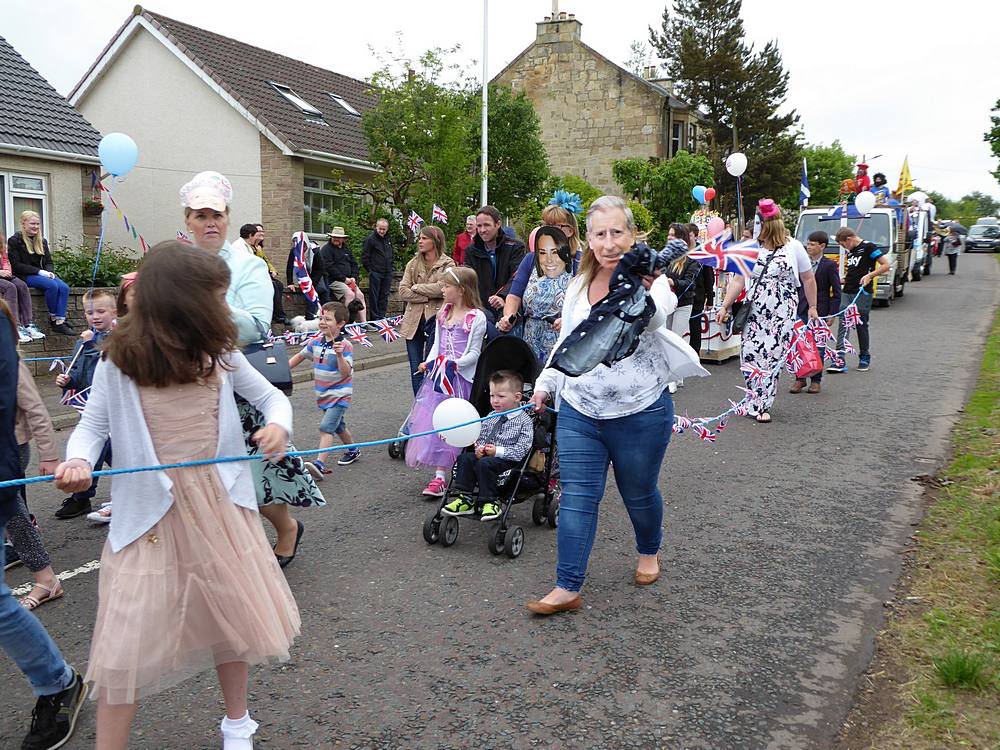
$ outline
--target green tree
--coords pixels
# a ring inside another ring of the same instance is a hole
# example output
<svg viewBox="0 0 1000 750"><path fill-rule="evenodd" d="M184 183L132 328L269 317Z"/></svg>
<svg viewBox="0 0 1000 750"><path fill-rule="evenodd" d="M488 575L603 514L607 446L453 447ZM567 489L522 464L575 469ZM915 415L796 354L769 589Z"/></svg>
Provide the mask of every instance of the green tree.
<svg viewBox="0 0 1000 750"><path fill-rule="evenodd" d="M740 16L742 0L673 0L673 11L664 8L660 30L649 27L650 42L657 51L669 77L674 81L676 95L704 111L710 124L707 129L706 145L718 184L729 185L731 180L724 170L724 157L730 152L741 151L747 155L749 166L744 178L744 193L748 196L783 196L797 182L800 169L800 134L792 129L800 119L794 110L785 111L788 80L776 42L769 42L758 51L744 42L745 32ZM723 191L723 210L731 210L730 191Z"/></svg>
<svg viewBox="0 0 1000 750"><path fill-rule="evenodd" d="M799 158L800 165L802 157L806 159L811 196L810 205L831 205L837 202L838 192L842 181L853 176L856 162L854 155L846 153L838 140L834 140L829 146L821 144L811 144L802 148ZM780 201L783 207L793 210L799 203L799 182L781 195Z"/></svg>
<svg viewBox="0 0 1000 750"><path fill-rule="evenodd" d="M992 127L984 135L984 141L990 144L991 152L994 157L1000 158L1000 115L1000 100L998 100L995 107L990 111L999 114L990 116ZM995 179L1000 183L1000 164L997 169L991 172Z"/></svg>
<svg viewBox="0 0 1000 750"><path fill-rule="evenodd" d="M489 86L488 137L488 200L505 215L519 217L536 202L550 176L546 152L541 141L541 123L532 105L523 93L514 94L510 88L503 86ZM475 91L469 100L470 119L474 124L470 130L472 140L470 149L475 155L472 174L476 186L475 195L479 194L481 167L479 158L481 138L481 94Z"/></svg>
<svg viewBox="0 0 1000 750"><path fill-rule="evenodd" d="M692 213L697 207L691 195L692 188L697 185L713 186L713 168L707 157L701 154L691 154L682 150L669 160L643 159L636 158L614 161L612 171L615 180L626 195L637 200L650 210L656 227L662 230L674 222L688 222Z"/></svg>

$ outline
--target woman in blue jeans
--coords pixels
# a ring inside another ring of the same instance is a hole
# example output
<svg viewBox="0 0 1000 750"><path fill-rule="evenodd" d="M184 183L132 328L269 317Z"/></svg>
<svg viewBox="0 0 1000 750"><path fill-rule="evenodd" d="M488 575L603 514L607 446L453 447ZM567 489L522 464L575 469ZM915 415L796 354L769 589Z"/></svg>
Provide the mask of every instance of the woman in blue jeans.
<svg viewBox="0 0 1000 750"><path fill-rule="evenodd" d="M49 313L51 329L55 332L67 335L75 335L75 330L66 323L66 315L69 292L69 286L54 273L48 245L41 232L41 219L35 211L23 211L20 217L21 230L8 238L8 254L14 275L24 281L28 287L40 289L44 292Z"/></svg>
<svg viewBox="0 0 1000 750"><path fill-rule="evenodd" d="M673 402L666 385L673 380L707 374L684 341L665 329L665 322L678 303L665 277L646 277L643 282L656 308L634 352L609 368L603 364L578 377L569 377L549 367L539 377L532 400L539 411L551 394L560 397L557 438L562 487L558 533L558 558L555 587L541 599L527 603L528 609L541 616L580 608L580 593L597 530L599 504L604 494L609 464L614 466L616 482L634 529L639 557L634 577L637 586L655 583L660 573L658 554L662 539L663 501L657 486L660 468L673 426ZM620 198L606 195L592 202L587 215L588 247L578 273L567 290L562 312L561 335L553 350L589 315L592 306L607 296L612 275L620 259L635 243L636 227L632 213Z"/></svg>

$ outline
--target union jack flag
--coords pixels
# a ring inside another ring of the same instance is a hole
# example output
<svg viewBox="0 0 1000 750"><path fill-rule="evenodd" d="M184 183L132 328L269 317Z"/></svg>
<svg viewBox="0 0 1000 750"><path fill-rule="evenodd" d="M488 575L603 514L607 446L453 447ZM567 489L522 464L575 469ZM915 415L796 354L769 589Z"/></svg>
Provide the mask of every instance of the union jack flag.
<svg viewBox="0 0 1000 750"><path fill-rule="evenodd" d="M414 234L419 231L420 226L426 222L414 211L411 210L407 222L408 227Z"/></svg>
<svg viewBox="0 0 1000 750"><path fill-rule="evenodd" d="M362 328L357 325L351 325L349 326L345 326L345 330L349 339L354 342L368 348L374 348L374 345L367 336Z"/></svg>
<svg viewBox="0 0 1000 750"><path fill-rule="evenodd" d="M313 304L318 304L319 298L313 286L305 261L305 253L309 246L309 241L305 233L300 231L293 234L293 270L296 281L304 296Z"/></svg>
<svg viewBox="0 0 1000 750"><path fill-rule="evenodd" d="M862 318L856 304L852 303L843 311L844 319L844 324L847 329L855 328L862 324Z"/></svg>
<svg viewBox="0 0 1000 750"><path fill-rule="evenodd" d="M693 428L698 437L704 441L712 443L715 443L717 439L717 434L709 430L701 423L694 423Z"/></svg>
<svg viewBox="0 0 1000 750"><path fill-rule="evenodd" d="M786 368L789 373L793 375L804 366L804 362L797 348L793 347L789 353L786 362Z"/></svg>
<svg viewBox="0 0 1000 750"><path fill-rule="evenodd" d="M60 405L69 406L81 413L85 410L86 405L89 394L90 386L79 391L71 388L64 391L62 398L60 400Z"/></svg>
<svg viewBox="0 0 1000 750"><path fill-rule="evenodd" d="M767 376L766 372L752 365L744 364L740 368L749 383L762 381Z"/></svg>
<svg viewBox="0 0 1000 750"><path fill-rule="evenodd" d="M177 231L176 236L177 241L190 245L193 244L189 237L182 231Z"/></svg>
<svg viewBox="0 0 1000 750"><path fill-rule="evenodd" d="M377 332L388 344L398 340L399 336L391 321L392 320L384 319L377 322L376 325L378 329Z"/></svg>
<svg viewBox="0 0 1000 750"><path fill-rule="evenodd" d="M720 433L726 429L728 422L726 417L722 417L719 421L718 426L715 433Z"/></svg>
<svg viewBox="0 0 1000 750"><path fill-rule="evenodd" d="M692 259L706 265L722 271L734 273L749 277L757 260L760 249L759 244L754 240L746 240L739 242L734 242L725 235L720 235L706 241L703 246L692 251L687 255Z"/></svg>
<svg viewBox="0 0 1000 750"><path fill-rule="evenodd" d="M446 224L448 223L448 217L445 211L441 207L434 203L432 211L432 222L437 221Z"/></svg>
<svg viewBox="0 0 1000 750"><path fill-rule="evenodd" d="M829 340L833 336L832 331L828 324L822 320L817 320L812 322L811 327L812 331L817 347L822 348L826 347Z"/></svg>
<svg viewBox="0 0 1000 750"><path fill-rule="evenodd" d="M439 355L436 359L431 374L432 381L434 390L453 398L456 394L454 383L457 374L457 366L455 362L447 359L444 355Z"/></svg>

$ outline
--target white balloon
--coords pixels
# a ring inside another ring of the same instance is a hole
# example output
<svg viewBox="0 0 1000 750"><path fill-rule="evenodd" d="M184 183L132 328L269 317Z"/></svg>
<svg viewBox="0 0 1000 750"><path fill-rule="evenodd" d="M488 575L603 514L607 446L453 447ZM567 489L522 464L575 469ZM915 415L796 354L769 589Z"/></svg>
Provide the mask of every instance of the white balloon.
<svg viewBox="0 0 1000 750"><path fill-rule="evenodd" d="M728 156L725 162L725 166L727 171L731 176L738 177L744 173L747 167L747 158L743 153L737 152Z"/></svg>
<svg viewBox="0 0 1000 750"><path fill-rule="evenodd" d="M917 191L907 196L907 200L914 200L919 203L923 203L928 200L928 196L925 192L921 191Z"/></svg>
<svg viewBox="0 0 1000 750"><path fill-rule="evenodd" d="M855 207L858 212L863 215L866 215L872 211L876 204L876 196L869 191L864 191L859 193L858 193L855 199Z"/></svg>
<svg viewBox="0 0 1000 750"><path fill-rule="evenodd" d="M435 430L445 430L441 435L446 443L454 447L466 447L473 444L479 437L482 424L478 422L460 427L453 426L480 419L478 411L469 401L459 398L449 398L439 404L435 409L432 416L432 425Z"/></svg>

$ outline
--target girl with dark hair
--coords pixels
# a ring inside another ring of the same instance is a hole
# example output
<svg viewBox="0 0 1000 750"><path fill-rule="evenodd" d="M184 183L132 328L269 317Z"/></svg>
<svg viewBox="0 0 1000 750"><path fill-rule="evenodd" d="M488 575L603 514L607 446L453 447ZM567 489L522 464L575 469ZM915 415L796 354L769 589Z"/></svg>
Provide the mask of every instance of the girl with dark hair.
<svg viewBox="0 0 1000 750"><path fill-rule="evenodd" d="M289 659L289 648L300 627L299 612L260 524L250 461L116 475L111 489L115 510L101 560L98 609L86 678L98 699L97 746L105 750L126 749L138 699L170 687L214 664L227 708L221 728L225 750L250 750L256 726L247 710L248 664ZM172 241L156 245L144 259L133 305L108 342L95 375L87 408L67 444L67 460L55 469L56 486L71 493L90 487L93 466L109 433L127 437L116 450L116 466L131 468L245 453L235 394L239 394L263 414L264 425L251 438L262 453L276 462L287 447L293 418L290 402L236 351L237 331L225 301L231 273L218 255Z"/></svg>
<svg viewBox="0 0 1000 750"><path fill-rule="evenodd" d="M545 363L560 333L556 321L560 319L566 290L571 279L572 254L569 240L561 230L552 226L542 226L534 234L534 241L531 250L534 255L534 267L525 289L522 302L525 321L523 338L531 347L540 363Z"/></svg>

